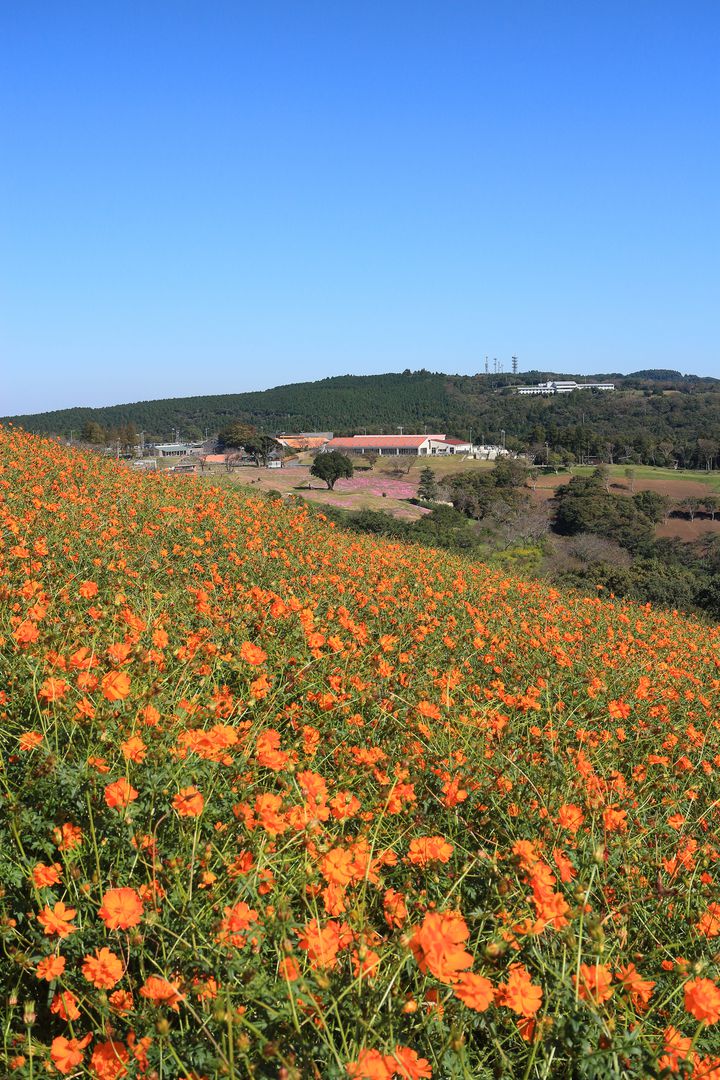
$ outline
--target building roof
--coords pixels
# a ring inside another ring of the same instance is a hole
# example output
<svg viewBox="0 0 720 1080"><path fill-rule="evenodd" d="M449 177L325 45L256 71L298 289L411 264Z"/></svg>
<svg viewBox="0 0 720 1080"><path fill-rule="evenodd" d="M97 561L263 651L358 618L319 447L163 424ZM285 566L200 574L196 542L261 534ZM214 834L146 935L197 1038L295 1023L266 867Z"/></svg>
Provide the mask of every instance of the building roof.
<svg viewBox="0 0 720 1080"><path fill-rule="evenodd" d="M449 436L440 437L440 440L447 444L459 446L471 445L469 440L462 439L455 437ZM431 437L434 441L436 437Z"/></svg>
<svg viewBox="0 0 720 1080"><path fill-rule="evenodd" d="M429 439L444 441L446 436L435 434L417 434L413 435L357 435L346 437L335 437L325 445L332 449L344 449L378 447L378 448L393 447L404 449L418 448Z"/></svg>
<svg viewBox="0 0 720 1080"><path fill-rule="evenodd" d="M302 450L306 450L317 449L326 444L330 439L326 436L321 435L305 436L299 435L297 436L280 436L275 440L291 449Z"/></svg>

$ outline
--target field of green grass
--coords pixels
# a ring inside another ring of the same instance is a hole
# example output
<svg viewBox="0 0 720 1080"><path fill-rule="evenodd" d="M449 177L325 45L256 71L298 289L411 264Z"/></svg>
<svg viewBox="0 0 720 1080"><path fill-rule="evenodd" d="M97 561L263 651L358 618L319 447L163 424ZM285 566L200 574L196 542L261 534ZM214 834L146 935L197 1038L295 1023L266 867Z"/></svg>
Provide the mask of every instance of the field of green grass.
<svg viewBox="0 0 720 1080"><path fill-rule="evenodd" d="M643 465L631 466L636 482L649 480L656 481L666 481L673 486L683 482L704 484L712 491L720 493L720 471L680 470ZM628 466L622 465L605 466L612 477L625 481ZM595 466L573 466L571 475L590 475L594 470Z"/></svg>

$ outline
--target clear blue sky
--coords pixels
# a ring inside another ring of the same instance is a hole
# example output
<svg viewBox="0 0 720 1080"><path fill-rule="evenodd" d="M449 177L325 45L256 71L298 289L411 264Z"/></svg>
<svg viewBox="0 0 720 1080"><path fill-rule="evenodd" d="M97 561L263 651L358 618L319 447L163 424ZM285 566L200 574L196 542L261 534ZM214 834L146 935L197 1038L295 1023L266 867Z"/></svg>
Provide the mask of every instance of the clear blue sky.
<svg viewBox="0 0 720 1080"><path fill-rule="evenodd" d="M413 368L465 372L481 371L484 358L520 356L520 366L586 373L657 366L720 376L720 6L715 0L606 2L414 2L362 0L227 2L6 0L1 9L0 194L0 413L251 389L348 372L368 373Z"/></svg>

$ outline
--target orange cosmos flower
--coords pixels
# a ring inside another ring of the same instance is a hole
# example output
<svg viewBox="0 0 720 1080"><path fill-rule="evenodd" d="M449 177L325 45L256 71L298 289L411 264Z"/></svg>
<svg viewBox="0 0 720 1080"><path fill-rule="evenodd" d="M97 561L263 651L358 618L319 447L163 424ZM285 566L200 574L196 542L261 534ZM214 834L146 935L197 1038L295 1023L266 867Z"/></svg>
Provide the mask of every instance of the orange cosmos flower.
<svg viewBox="0 0 720 1080"><path fill-rule="evenodd" d="M354 950L352 956L352 964L353 972L356 978L364 977L374 979L378 974L380 962L380 957L375 951L364 946L359 950Z"/></svg>
<svg viewBox="0 0 720 1080"><path fill-rule="evenodd" d="M686 984L684 990L684 1001L685 1009L697 1020L711 1025L717 1023L720 1018L720 988L711 980L707 978L696 978Z"/></svg>
<svg viewBox="0 0 720 1080"><path fill-rule="evenodd" d="M89 1063L94 1076L99 1080L121 1080L128 1072L126 1066L129 1060L129 1055L128 1051L123 1043L113 1040L97 1045L94 1049Z"/></svg>
<svg viewBox="0 0 720 1080"><path fill-rule="evenodd" d="M111 1008L115 1012L121 1015L131 1011L134 1005L132 994L128 991L122 990L115 990L108 998Z"/></svg>
<svg viewBox="0 0 720 1080"><path fill-rule="evenodd" d="M140 995L158 1005L168 1005L174 1012L179 1012L179 1003L185 1000L185 996L179 992L179 982L175 981L171 982L161 977L155 976L149 976L140 990Z"/></svg>
<svg viewBox="0 0 720 1080"><path fill-rule="evenodd" d="M257 700L263 700L268 694L271 688L271 683L266 674L263 674L251 682L250 687L250 692L253 698Z"/></svg>
<svg viewBox="0 0 720 1080"><path fill-rule="evenodd" d="M383 902L385 920L391 928L401 928L407 918L407 908L403 894L398 892L392 888L388 888L385 892Z"/></svg>
<svg viewBox="0 0 720 1080"><path fill-rule="evenodd" d="M81 1041L75 1038L69 1039L63 1036L54 1037L51 1046L50 1057L54 1066L61 1074L66 1075L73 1071L76 1067L82 1063L84 1055L83 1050L92 1039L92 1035L88 1034Z"/></svg>
<svg viewBox="0 0 720 1080"><path fill-rule="evenodd" d="M688 1058L693 1044L693 1039L684 1036L674 1026L669 1026L663 1031L664 1046L667 1056L660 1059L657 1065L661 1068L668 1068L674 1072L678 1072L678 1062Z"/></svg>
<svg viewBox="0 0 720 1080"><path fill-rule="evenodd" d="M410 843L407 858L407 862L424 867L434 861L447 864L455 848L441 836L414 838Z"/></svg>
<svg viewBox="0 0 720 1080"><path fill-rule="evenodd" d="M462 948L463 944L469 937L469 930L462 916L456 912L429 912L425 915L422 925L416 928L410 943L410 947L422 972L429 971L442 982L449 983L455 981L463 970L471 967L473 956Z"/></svg>
<svg viewBox="0 0 720 1080"><path fill-rule="evenodd" d="M590 965L581 963L578 976L573 976L573 982L576 987L578 995L581 1000L600 1004L609 999L613 993L613 989L610 984L612 980L612 974L607 966L598 964Z"/></svg>
<svg viewBox="0 0 720 1080"><path fill-rule="evenodd" d="M290 756L280 749L281 736L279 732L273 729L269 729L258 736L257 743L257 760L260 765L278 771L285 767Z"/></svg>
<svg viewBox="0 0 720 1080"><path fill-rule="evenodd" d="M45 958L39 962L36 968L36 975L38 979L42 979L51 982L60 977L65 970L66 962L65 957L53 955Z"/></svg>
<svg viewBox="0 0 720 1080"><path fill-rule="evenodd" d="M77 997L70 991L65 991L55 994L49 1010L54 1014L59 1016L65 1022L77 1020L80 1016L80 1012L77 1006Z"/></svg>
<svg viewBox="0 0 720 1080"><path fill-rule="evenodd" d="M300 969L296 960L290 956L286 956L280 962L278 968L279 976L289 982L293 982L298 980L300 976Z"/></svg>
<svg viewBox="0 0 720 1080"><path fill-rule="evenodd" d="M69 925L77 913L76 909L67 907L63 902L59 900L52 909L48 905L38 916L38 921L43 928L45 934L49 936L56 935L60 938L65 938L74 932L77 928Z"/></svg>
<svg viewBox="0 0 720 1080"><path fill-rule="evenodd" d="M26 620L19 624L13 632L13 636L19 645L24 645L31 644L37 641L39 637L39 631L35 623L29 620Z"/></svg>
<svg viewBox="0 0 720 1080"><path fill-rule="evenodd" d="M329 920L323 927L317 919L312 919L300 930L294 931L298 936L298 943L301 948L306 951L308 960L312 968L331 969L337 965L337 954L341 948L350 943L352 936L348 929L347 924Z"/></svg>
<svg viewBox="0 0 720 1080"><path fill-rule="evenodd" d="M108 929L128 929L138 924L142 918L143 908L143 901L135 890L127 887L109 890L105 892L98 914Z"/></svg>
<svg viewBox="0 0 720 1080"><path fill-rule="evenodd" d="M499 985L496 997L498 1004L506 1006L518 1015L527 1018L534 1016L541 1006L543 994L541 987L532 983L530 974L522 964L511 964L507 982Z"/></svg>
<svg viewBox="0 0 720 1080"><path fill-rule="evenodd" d="M255 803L255 812L260 824L270 836L279 835L286 831L288 826L281 813L282 803L282 796L267 792L257 796Z"/></svg>
<svg viewBox="0 0 720 1080"><path fill-rule="evenodd" d="M224 917L221 922L218 940L241 949L246 943L246 932L252 924L258 920L258 914L256 910L250 908L243 900L232 907L224 907Z"/></svg>
<svg viewBox="0 0 720 1080"><path fill-rule="evenodd" d="M99 591L98 586L94 581L83 581L78 590L78 595L84 599L89 599L97 595L98 591Z"/></svg>
<svg viewBox="0 0 720 1080"><path fill-rule="evenodd" d="M245 641L240 648L239 653L241 659L248 664L254 666L260 665L266 661L267 657L267 653L260 647L255 645L248 641Z"/></svg>
<svg viewBox="0 0 720 1080"><path fill-rule="evenodd" d="M141 710L139 715L144 725L148 727L157 727L160 721L160 713L156 707L152 705L148 705L143 709Z"/></svg>
<svg viewBox="0 0 720 1080"><path fill-rule="evenodd" d="M354 874L353 866L355 857L352 851L342 847L338 847L330 850L320 861L320 871L328 882L340 886L345 886L352 881Z"/></svg>
<svg viewBox="0 0 720 1080"><path fill-rule="evenodd" d="M122 960L108 948L103 947L95 952L95 956L85 955L82 971L86 979L99 989L111 989L122 978L125 969Z"/></svg>
<svg viewBox="0 0 720 1080"><path fill-rule="evenodd" d="M417 710L424 718L439 720L441 715L439 706L424 700L417 703Z"/></svg>
<svg viewBox="0 0 720 1080"><path fill-rule="evenodd" d="M65 823L61 828L55 829L53 835L56 843L60 851L67 851L79 846L82 842L83 838L82 828L71 823Z"/></svg>
<svg viewBox="0 0 720 1080"><path fill-rule="evenodd" d="M584 815L580 807L573 804L565 804L559 808L558 815L558 823L562 828L575 833L581 825L584 819Z"/></svg>
<svg viewBox="0 0 720 1080"><path fill-rule="evenodd" d="M179 816L184 817L194 817L198 816L202 813L204 805L204 798L198 789L194 785L180 790L173 798L173 806Z"/></svg>
<svg viewBox="0 0 720 1080"><path fill-rule="evenodd" d="M96 711L91 701L86 698L79 700L76 706L76 718L85 719L92 719L96 716Z"/></svg>
<svg viewBox="0 0 720 1080"><path fill-rule="evenodd" d="M346 1069L347 1075L355 1080L392 1080L395 1072L393 1058L373 1049L363 1049L359 1054L356 1061L348 1063Z"/></svg>
<svg viewBox="0 0 720 1080"><path fill-rule="evenodd" d="M52 677L48 677L43 683L38 693L38 697L45 702L52 702L60 700L65 696L70 687L68 683L64 680Z"/></svg>
<svg viewBox="0 0 720 1080"><path fill-rule="evenodd" d="M29 751L35 748L41 744L43 740L42 734L38 732L32 731L21 735L18 740L18 746L21 751Z"/></svg>
<svg viewBox="0 0 720 1080"><path fill-rule="evenodd" d="M107 785L104 791L104 796L106 804L111 808L121 810L128 806L130 802L136 800L140 793L131 785L127 779L123 778Z"/></svg>
<svg viewBox="0 0 720 1080"><path fill-rule="evenodd" d="M193 980L194 993L199 1001L214 1000L217 996L220 987L214 977L210 976L203 980L196 977Z"/></svg>
<svg viewBox="0 0 720 1080"><path fill-rule="evenodd" d="M453 986L454 995L471 1009L480 1012L485 1011L494 1001L494 990L490 980L478 974L468 972L462 974Z"/></svg>
<svg viewBox="0 0 720 1080"><path fill-rule="evenodd" d="M623 989L627 992L634 1007L640 1012L644 1012L652 995L653 988L657 984L653 981L643 979L633 963L631 963L617 970L616 977Z"/></svg>
<svg viewBox="0 0 720 1080"><path fill-rule="evenodd" d="M720 936L720 903L710 903L706 911L701 917L696 926L699 933L709 938Z"/></svg>
<svg viewBox="0 0 720 1080"><path fill-rule="evenodd" d="M615 808L611 806L605 809L603 813L603 821L606 831L610 832L614 831L623 832L627 832L627 814L625 810Z"/></svg>
<svg viewBox="0 0 720 1080"><path fill-rule="evenodd" d="M129 738L119 745L125 759L137 763L142 763L145 757L147 748L146 745L140 736L134 735Z"/></svg>
<svg viewBox="0 0 720 1080"><path fill-rule="evenodd" d="M121 701L129 696L131 684L129 676L125 672L117 671L111 671L103 677L101 684L103 696L110 702Z"/></svg>
<svg viewBox="0 0 720 1080"><path fill-rule="evenodd" d="M39 889L57 884L61 881L61 864L55 863L50 866L40 863L33 868L32 875L33 884Z"/></svg>
<svg viewBox="0 0 720 1080"><path fill-rule="evenodd" d="M405 1080L427 1080L432 1077L432 1069L427 1059L421 1057L413 1050L407 1047L397 1046L390 1057L393 1063L394 1075Z"/></svg>

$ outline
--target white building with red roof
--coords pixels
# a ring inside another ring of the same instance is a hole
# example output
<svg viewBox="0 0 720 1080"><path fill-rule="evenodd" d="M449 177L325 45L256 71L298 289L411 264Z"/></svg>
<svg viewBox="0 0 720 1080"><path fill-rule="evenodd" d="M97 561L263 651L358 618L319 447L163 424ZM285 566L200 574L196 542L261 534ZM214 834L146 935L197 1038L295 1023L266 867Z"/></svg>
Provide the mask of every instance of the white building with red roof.
<svg viewBox="0 0 720 1080"><path fill-rule="evenodd" d="M442 434L415 434L413 435L358 435L331 438L322 448L322 452L338 451L347 454L405 455L425 456L463 454L472 452L472 443Z"/></svg>

